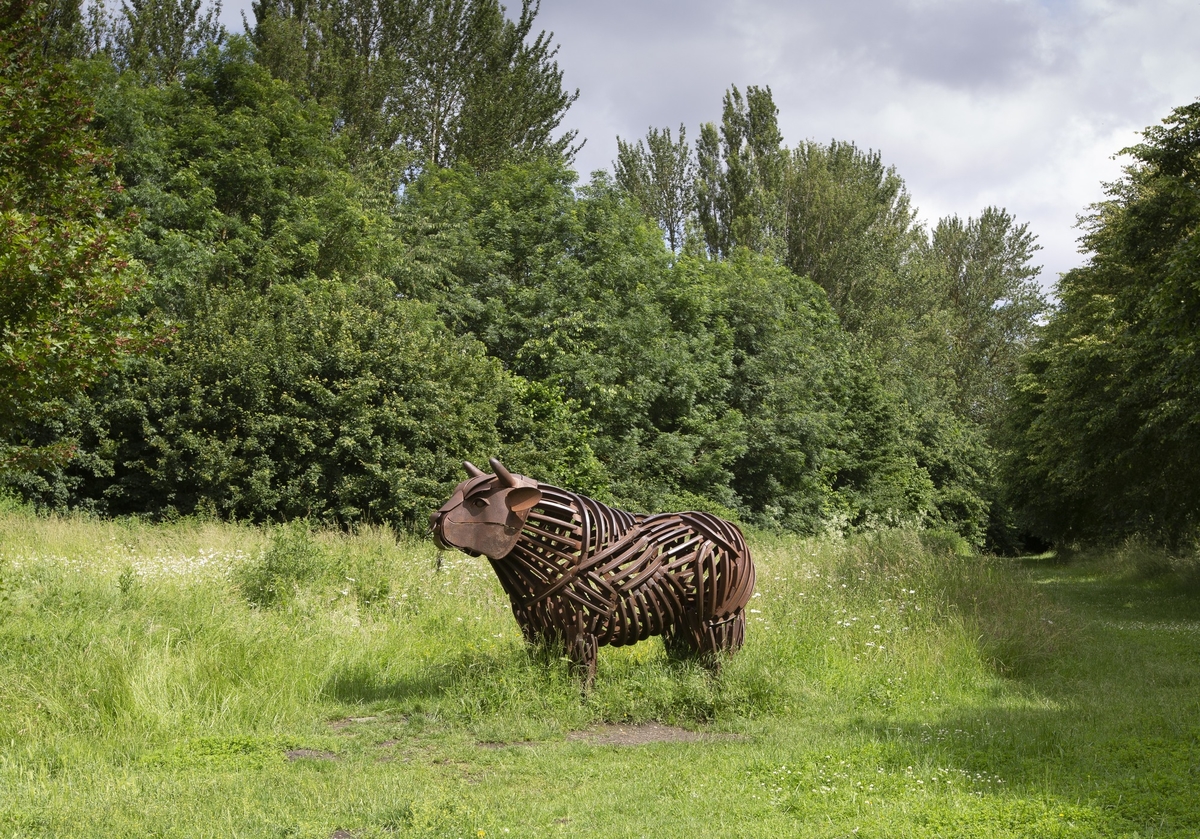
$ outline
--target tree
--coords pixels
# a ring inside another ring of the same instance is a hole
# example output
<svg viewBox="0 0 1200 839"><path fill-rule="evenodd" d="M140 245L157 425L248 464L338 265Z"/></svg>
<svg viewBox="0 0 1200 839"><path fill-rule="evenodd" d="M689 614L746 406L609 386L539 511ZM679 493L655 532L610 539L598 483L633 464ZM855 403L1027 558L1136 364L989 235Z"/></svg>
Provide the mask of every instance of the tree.
<svg viewBox="0 0 1200 839"><path fill-rule="evenodd" d="M505 371L474 337L452 334L431 306L398 296L392 278L399 260L389 216L394 196L355 177L330 129L332 116L315 101L305 101L253 60L253 48L245 38L234 37L185 61L175 82L145 86L142 75L91 66L104 137L117 146L127 187L120 195L142 214L130 243L153 281L139 302L170 317L175 332L164 352L130 362L88 394L29 427L39 440L67 436L79 440L77 459L63 467L24 471L9 482L44 503L116 514L174 515L203 511L247 520L275 520L304 516L345 526L368 520L423 528L428 512L460 478L462 459L497 455L546 477L593 477L598 468L588 446L590 428L576 418L573 403L552 385L536 386Z"/></svg>
<svg viewBox="0 0 1200 839"><path fill-rule="evenodd" d="M219 22L221 2L216 0L204 9L204 0L122 0L120 12L107 24L106 46L118 68L131 71L151 84L164 84L175 80L184 61L195 56L207 45L220 43L225 33Z"/></svg>
<svg viewBox="0 0 1200 839"><path fill-rule="evenodd" d="M1139 534L1177 547L1195 538L1200 522L1200 274L1200 101L1175 109L1160 125L1147 128L1140 143L1123 151L1133 158L1119 181L1106 185L1107 196L1084 221L1083 244L1091 253L1087 264L1063 275L1058 287L1060 302L1019 379L1010 425L1008 479L1021 522L1033 533L1053 541L1103 541Z"/></svg>
<svg viewBox="0 0 1200 839"><path fill-rule="evenodd" d="M33 445L26 435L26 425L48 410L50 401L77 393L113 370L124 356L146 345L146 338L126 302L144 280L140 267L130 261L124 247L131 219L111 212L116 195L123 189L103 148L89 129L93 110L79 82L64 67L53 62L54 51L45 48L46 7L10 0L0 15L0 472L37 461L60 460L71 454L70 441L62 440Z"/></svg>
<svg viewBox="0 0 1200 839"><path fill-rule="evenodd" d="M694 155L686 139L686 129L680 124L677 141L673 141L670 128L648 130L644 145L642 139L631 145L618 137L618 157L614 165L616 183L636 199L645 213L659 225L672 252L678 253L683 246L687 227L695 210L695 188L696 166Z"/></svg>
<svg viewBox="0 0 1200 839"><path fill-rule="evenodd" d="M545 161L482 174L467 169L427 172L406 192L399 219L410 257L399 277L401 292L433 301L461 334L475 335L511 370L528 381L561 389L596 430L591 447L604 467L612 499L635 509L707 508L768 526L808 532L934 517L928 479L901 437L901 414L864 365L855 364L851 344L818 287L745 248L720 261L689 253L674 255L626 192L602 176L574 191L572 173Z"/></svg>
<svg viewBox="0 0 1200 839"><path fill-rule="evenodd" d="M891 326L898 308L906 319L910 310L923 308L912 297L921 290L907 279L906 266L921 237L904 183L893 168L884 166L879 152L859 150L853 143L833 141L826 145L809 141L798 146L787 159L787 185L785 201L779 212L784 216L782 262L800 276L807 276L824 288L844 327L853 333L867 333L868 340L877 343Z"/></svg>
<svg viewBox="0 0 1200 839"><path fill-rule="evenodd" d="M725 93L721 129L711 122L702 126L697 144L698 174L696 180L696 200L699 220L710 256L728 257L740 246L761 253L777 253L782 235L782 216L785 155L777 122L778 111L769 88L748 87L745 98L735 86Z"/></svg>
<svg viewBox="0 0 1200 839"><path fill-rule="evenodd" d="M325 279L385 272L394 256L387 226L392 197L386 184L366 183L348 170L344 152L332 138L332 115L315 101L304 101L254 60L253 46L243 36L233 36L221 45L212 44L182 65L183 71L173 83L145 86L139 73L97 69L91 81L100 108L97 123L105 139L118 149L117 169L125 186L119 200L141 216L130 242L135 256L152 271L152 301L169 317L184 321L206 305L207 295L227 288L263 291L280 282L298 282L309 276Z"/></svg>
<svg viewBox="0 0 1200 839"><path fill-rule="evenodd" d="M1014 218L1001 208L989 207L977 218L969 218L964 222L956 216L941 219L933 231L927 256L932 269L931 283L940 291L949 317L943 320L949 366L954 382L953 400L956 413L993 430L1005 404L1007 384L1018 371L1020 361L1035 339L1038 320L1047 308L1036 279L1041 269L1030 262L1039 248L1026 224L1016 224Z"/></svg>
<svg viewBox="0 0 1200 839"><path fill-rule="evenodd" d="M426 306L396 299L389 284L375 279L353 284L313 279L299 284L279 283L263 292L236 290L213 295L205 310L187 321L166 353L146 358L106 384L101 398L79 404L72 413L53 421L70 424L81 442L79 457L68 467L23 479L24 490L42 501L108 514L184 515L205 512L251 521L277 521L303 517L343 526L361 522L386 522L411 529L425 525L428 513L459 478L462 460L500 452L497 418L521 393L478 343L451 335Z"/></svg>
<svg viewBox="0 0 1200 839"><path fill-rule="evenodd" d="M362 159L387 159L399 153L410 176L427 166L448 166L464 160L486 170L507 161L542 155L571 156L575 131L552 137L578 93L564 91L550 36L543 32L531 38L538 2L524 0L518 18L510 20L497 0L405 0L393 4L367 0L321 0L311 3L288 0L259 0L253 4L256 22L253 37L262 59L277 76L301 85L337 112L341 129Z"/></svg>

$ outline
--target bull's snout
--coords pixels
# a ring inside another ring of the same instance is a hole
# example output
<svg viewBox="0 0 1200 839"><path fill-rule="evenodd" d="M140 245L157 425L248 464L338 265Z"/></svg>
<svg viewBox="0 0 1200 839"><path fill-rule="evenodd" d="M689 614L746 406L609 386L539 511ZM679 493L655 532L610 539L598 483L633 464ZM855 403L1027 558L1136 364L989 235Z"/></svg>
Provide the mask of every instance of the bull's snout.
<svg viewBox="0 0 1200 839"><path fill-rule="evenodd" d="M441 550L445 550L450 547L445 543L442 533L442 520L444 513L440 510L436 510L430 513L430 527L436 546Z"/></svg>

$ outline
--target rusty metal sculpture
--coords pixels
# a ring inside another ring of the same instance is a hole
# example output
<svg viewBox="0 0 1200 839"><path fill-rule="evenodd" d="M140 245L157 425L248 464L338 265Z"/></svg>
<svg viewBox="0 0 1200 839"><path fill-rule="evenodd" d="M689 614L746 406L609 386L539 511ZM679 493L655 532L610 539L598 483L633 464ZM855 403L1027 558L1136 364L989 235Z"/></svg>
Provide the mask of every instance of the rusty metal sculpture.
<svg viewBox="0 0 1200 839"><path fill-rule="evenodd" d="M437 544L488 557L510 599L513 612L527 640L534 643L555 637L565 642L569 658L591 684L599 645L626 645L662 634L670 655L696 656L713 665L718 652L734 652L743 644L746 606L754 588L755 570L743 536L735 525L702 511L641 516L615 509L585 496L509 472L496 458L492 458L493 476L466 462L469 479L458 485L449 500L430 517Z"/></svg>

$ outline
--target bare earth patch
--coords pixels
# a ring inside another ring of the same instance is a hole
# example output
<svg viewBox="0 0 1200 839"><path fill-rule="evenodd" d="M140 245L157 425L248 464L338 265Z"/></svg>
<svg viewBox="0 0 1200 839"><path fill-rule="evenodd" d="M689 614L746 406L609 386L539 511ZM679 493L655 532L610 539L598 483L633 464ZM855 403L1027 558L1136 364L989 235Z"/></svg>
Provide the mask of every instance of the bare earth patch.
<svg viewBox="0 0 1200 839"><path fill-rule="evenodd" d="M697 732L674 726L665 725L657 722L648 722L640 724L613 724L598 726L586 730L567 733L567 740L587 742L596 745L635 746L664 742L690 742L743 739L734 735Z"/></svg>

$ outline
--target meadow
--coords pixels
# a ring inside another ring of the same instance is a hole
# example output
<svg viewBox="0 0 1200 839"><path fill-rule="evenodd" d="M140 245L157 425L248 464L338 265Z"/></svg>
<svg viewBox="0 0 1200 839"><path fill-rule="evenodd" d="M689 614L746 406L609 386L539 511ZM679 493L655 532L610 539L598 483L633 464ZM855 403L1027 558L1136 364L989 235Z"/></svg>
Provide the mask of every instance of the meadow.
<svg viewBox="0 0 1200 839"><path fill-rule="evenodd" d="M974 555L955 536L900 530L846 539L750 538L760 575L743 649L714 675L695 665L668 661L659 641L602 650L594 690L583 696L558 649L527 649L486 560L436 551L430 543L366 527L351 535L290 527L264 528L188 519L166 524L42 515L8 502L0 510L0 836L522 837L527 836L1185 837L1200 831L1200 578L1195 564L1132 543L1112 552L1005 560Z"/></svg>

